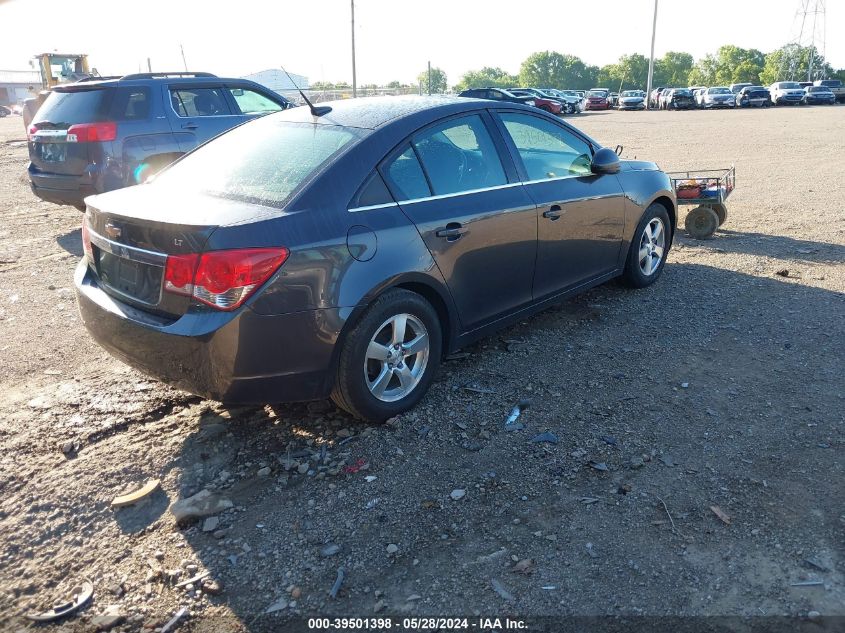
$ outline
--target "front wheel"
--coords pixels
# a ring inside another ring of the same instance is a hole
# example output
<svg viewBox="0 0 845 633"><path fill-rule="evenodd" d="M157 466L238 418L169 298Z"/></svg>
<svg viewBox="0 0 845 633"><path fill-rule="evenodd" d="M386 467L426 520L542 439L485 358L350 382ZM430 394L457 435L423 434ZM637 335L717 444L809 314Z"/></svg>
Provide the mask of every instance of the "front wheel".
<svg viewBox="0 0 845 633"><path fill-rule="evenodd" d="M647 208L638 225L630 245L628 255L622 277L622 282L631 287L642 288L650 285L655 282L662 272L672 241L672 229L667 210L662 204L654 203Z"/></svg>
<svg viewBox="0 0 845 633"><path fill-rule="evenodd" d="M436 311L423 297L406 289L393 289L380 296L367 310L343 341L339 359L332 398L337 405L356 417L373 422L382 422L415 406L425 394L439 365L442 346L442 331Z"/></svg>

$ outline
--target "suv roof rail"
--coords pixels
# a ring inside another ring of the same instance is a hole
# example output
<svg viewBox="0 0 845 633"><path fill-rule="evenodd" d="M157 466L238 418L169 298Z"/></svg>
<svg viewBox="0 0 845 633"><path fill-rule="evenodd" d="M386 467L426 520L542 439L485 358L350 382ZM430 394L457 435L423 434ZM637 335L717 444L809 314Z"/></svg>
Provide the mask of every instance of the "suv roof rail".
<svg viewBox="0 0 845 633"><path fill-rule="evenodd" d="M211 73L205 72L185 72L175 71L173 72L161 72L137 73L125 75L121 77L122 80L137 79L147 79L171 77L205 77L216 78L217 76Z"/></svg>
<svg viewBox="0 0 845 633"><path fill-rule="evenodd" d="M73 83L79 83L97 81L102 81L120 79L122 77L117 75L113 76L106 76L92 75L90 76L86 76L79 79Z"/></svg>

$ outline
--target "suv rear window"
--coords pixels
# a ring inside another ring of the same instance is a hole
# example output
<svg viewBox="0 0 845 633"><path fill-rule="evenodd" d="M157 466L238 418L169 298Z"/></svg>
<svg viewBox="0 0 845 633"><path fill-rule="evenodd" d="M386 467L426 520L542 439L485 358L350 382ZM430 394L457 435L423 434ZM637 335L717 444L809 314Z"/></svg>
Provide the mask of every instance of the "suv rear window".
<svg viewBox="0 0 845 633"><path fill-rule="evenodd" d="M271 115L233 129L193 152L157 176L152 185L158 187L171 187L175 194L203 193L220 197L280 207L295 190L350 142L364 135L364 130L337 126L279 121Z"/></svg>
<svg viewBox="0 0 845 633"><path fill-rule="evenodd" d="M819 85L831 88L838 88L842 87L842 80L822 80Z"/></svg>
<svg viewBox="0 0 845 633"><path fill-rule="evenodd" d="M38 110L35 123L48 122L60 127L81 123L87 123L104 121L108 119L109 104L113 91L103 88L72 90L54 90Z"/></svg>

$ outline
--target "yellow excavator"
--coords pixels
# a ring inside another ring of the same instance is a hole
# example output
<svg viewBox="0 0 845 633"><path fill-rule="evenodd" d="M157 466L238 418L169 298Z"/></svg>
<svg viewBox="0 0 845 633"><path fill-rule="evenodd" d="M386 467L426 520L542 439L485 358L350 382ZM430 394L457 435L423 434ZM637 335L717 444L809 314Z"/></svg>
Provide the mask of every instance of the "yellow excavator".
<svg viewBox="0 0 845 633"><path fill-rule="evenodd" d="M71 83L97 76L96 70L92 72L89 68L87 54L47 53L42 53L33 57L37 63L41 79L41 89L37 95L24 101L23 110L23 118L25 127L27 130L35 114L55 86L67 83Z"/></svg>

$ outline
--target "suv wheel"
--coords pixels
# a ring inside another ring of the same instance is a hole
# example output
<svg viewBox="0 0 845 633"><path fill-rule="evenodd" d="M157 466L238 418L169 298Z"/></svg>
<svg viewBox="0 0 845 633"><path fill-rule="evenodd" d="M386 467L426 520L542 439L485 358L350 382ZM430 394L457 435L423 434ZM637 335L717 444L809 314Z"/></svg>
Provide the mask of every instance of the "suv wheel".
<svg viewBox="0 0 845 633"><path fill-rule="evenodd" d="M667 211L662 204L654 203L647 208L638 225L631 243L622 279L625 284L637 288L645 287L655 282L661 273L671 246L672 236L671 225Z"/></svg>
<svg viewBox="0 0 845 633"><path fill-rule="evenodd" d="M403 289L395 289L385 293L370 306L342 343L332 398L337 405L356 417L374 422L381 422L415 406L425 394L439 365L442 346L442 334L439 319L433 307L420 295Z"/></svg>

